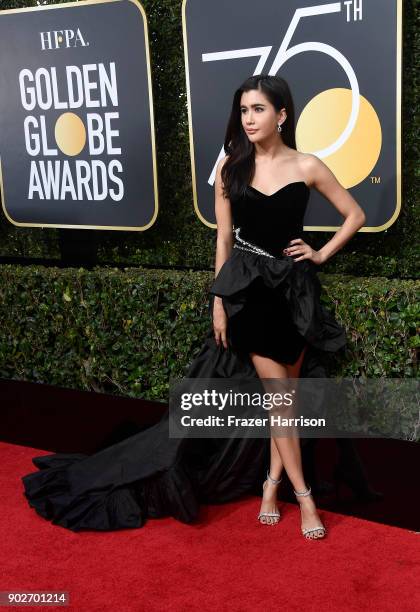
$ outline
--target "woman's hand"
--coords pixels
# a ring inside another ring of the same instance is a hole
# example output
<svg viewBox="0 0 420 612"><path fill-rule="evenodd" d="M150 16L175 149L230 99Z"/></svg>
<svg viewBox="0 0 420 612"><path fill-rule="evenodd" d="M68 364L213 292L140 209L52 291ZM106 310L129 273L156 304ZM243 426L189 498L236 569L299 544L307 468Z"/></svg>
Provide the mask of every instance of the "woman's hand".
<svg viewBox="0 0 420 612"><path fill-rule="evenodd" d="M223 306L222 300L219 296L215 296L213 308L213 326L215 339L217 346L220 346L220 342L222 342L225 349L227 349L227 323L228 321L226 313Z"/></svg>
<svg viewBox="0 0 420 612"><path fill-rule="evenodd" d="M299 239L294 239L289 242L287 247L283 250L283 254L291 256L298 255L300 256L293 259L295 262L307 259L318 265L324 263L324 259L321 253L313 249L306 243L302 239L298 238Z"/></svg>

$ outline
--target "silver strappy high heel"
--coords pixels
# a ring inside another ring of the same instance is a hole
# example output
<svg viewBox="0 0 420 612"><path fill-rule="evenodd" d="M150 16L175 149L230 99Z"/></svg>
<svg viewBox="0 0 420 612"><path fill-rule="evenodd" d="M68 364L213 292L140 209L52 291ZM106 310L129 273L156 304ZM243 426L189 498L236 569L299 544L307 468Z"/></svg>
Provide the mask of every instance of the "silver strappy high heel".
<svg viewBox="0 0 420 612"><path fill-rule="evenodd" d="M308 539L322 539L326 534L326 528L321 524L317 526L312 528L301 528L302 534ZM311 486L306 491L298 492L294 490L295 496L307 496L311 495ZM322 532L316 537L311 535L307 535L317 531Z"/></svg>
<svg viewBox="0 0 420 612"><path fill-rule="evenodd" d="M262 523L260 524L265 524L274 525L278 523L280 519L280 513L277 508L277 512L260 512L257 518ZM264 481L263 486L263 493L264 491L265 485L268 480L273 484L278 484L281 482L282 478L278 480L272 478L269 473L269 469L267 472L267 479ZM276 521L272 523L267 523L265 520L264 522L260 520L262 516L269 517L276 517L277 519Z"/></svg>

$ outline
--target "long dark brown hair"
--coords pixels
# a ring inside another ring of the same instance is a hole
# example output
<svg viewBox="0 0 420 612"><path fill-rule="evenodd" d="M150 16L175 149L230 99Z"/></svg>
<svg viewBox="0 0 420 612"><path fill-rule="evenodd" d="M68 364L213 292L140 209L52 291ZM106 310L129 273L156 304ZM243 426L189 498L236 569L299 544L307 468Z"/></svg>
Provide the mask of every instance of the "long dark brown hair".
<svg viewBox="0 0 420 612"><path fill-rule="evenodd" d="M221 174L224 196L232 200L242 196L247 186L251 183L255 172L255 146L248 138L242 126L240 104L242 93L252 90L260 90L268 99L278 112L285 107L287 114L287 118L282 124L282 130L281 135L284 143L291 148L296 149L295 134L295 117L293 99L287 82L282 77L267 75L255 75L246 79L234 94L231 113L227 126L224 144L225 154L228 156L223 166Z"/></svg>

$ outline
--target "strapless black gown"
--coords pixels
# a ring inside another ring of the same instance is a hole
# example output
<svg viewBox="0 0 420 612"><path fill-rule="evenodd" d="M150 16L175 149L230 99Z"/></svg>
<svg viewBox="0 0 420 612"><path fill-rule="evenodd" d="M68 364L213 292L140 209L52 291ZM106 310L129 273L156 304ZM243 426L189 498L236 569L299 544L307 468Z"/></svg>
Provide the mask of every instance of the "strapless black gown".
<svg viewBox="0 0 420 612"><path fill-rule="evenodd" d="M223 503L236 499L246 493L259 493L269 459L269 440L260 438L223 438L217 439L169 438L167 412L158 423L92 455L59 453L33 458L33 463L40 470L22 477L26 499L40 516L70 530L111 530L142 527L147 518L171 516L185 523L193 522L198 516L200 503ZM303 181L290 183L269 196L248 185L242 197L232 203L235 242L231 254L220 270L210 289L209 312L211 316L214 295L221 296L228 319L228 349L216 345L211 324L201 349L185 373L188 378L258 377L248 352L255 352L288 364L294 364L306 344L300 377L326 377L324 357L344 347L346 343L344 330L320 301L321 287L314 263L308 260L297 262L290 256L283 256L282 251L291 239L303 237L302 223L311 191Z"/></svg>

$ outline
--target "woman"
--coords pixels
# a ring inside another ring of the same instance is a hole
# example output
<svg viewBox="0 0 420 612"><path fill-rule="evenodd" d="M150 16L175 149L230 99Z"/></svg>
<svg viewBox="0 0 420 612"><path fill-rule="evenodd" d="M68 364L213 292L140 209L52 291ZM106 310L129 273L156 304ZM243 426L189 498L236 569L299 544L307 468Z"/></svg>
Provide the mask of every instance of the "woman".
<svg viewBox="0 0 420 612"><path fill-rule="evenodd" d="M215 202L217 222L216 278L210 290L211 328L200 351L186 372L188 378L252 377L282 381L300 377L325 377L322 356L345 347L345 333L319 301L321 286L314 270L340 249L364 223L365 215L353 198L338 182L326 165L314 156L296 152L293 101L287 84L282 78L262 75L251 77L236 91L225 140L225 156L216 167ZM294 488L301 510L301 528L304 536L313 539L324 537L325 531L302 473L299 440L295 437L271 437L268 445L264 439L242 438L213 439L169 438L167 412L158 424L91 456L63 453L34 458L33 463L41 470L23 477L26 498L41 516L74 531L85 529L107 530L142 526L147 518L170 515L184 522L192 522L197 516L200 502L223 503L253 491L269 458L270 463L263 489L259 521L269 525L277 524L280 517L276 503L278 485L284 468ZM322 249L315 251L302 240L302 225L311 186L322 192L345 218L344 224Z"/></svg>
<svg viewBox="0 0 420 612"><path fill-rule="evenodd" d="M232 207L229 202L235 201L235 222L248 227L240 227L242 242L238 247L261 256L254 244L269 246L265 252L279 255L282 246L287 240L290 227L301 225L310 186L314 187L329 199L345 219L343 226L321 250L315 251L296 234L284 247L280 253L293 258L294 263L308 261L316 265L322 264L345 244L365 222L365 215L353 198L338 182L328 167L315 156L297 152L294 135L294 113L290 91L283 78L268 76L254 76L247 80L235 93L232 112L225 143L229 155L219 162L216 175L216 215L218 232L216 262L216 276L229 256L232 244ZM253 364L260 378L298 378L308 343L295 326L285 300L266 305L271 296L262 293L259 287L254 307L245 308L231 321L231 332L233 344L249 351ZM276 524L280 517L276 503L278 486L283 468L285 468L301 506L303 534L316 539L325 535L325 529L319 519L311 493L304 481L298 437L273 437L270 444L271 452L270 468L263 489L263 498L259 517L265 524ZM217 296L217 287L212 287L216 296L214 302L214 327L216 342L227 346L228 319L221 297ZM250 203L256 197L260 208L258 216ZM244 332L253 323L252 339ZM284 225L283 235L279 235L279 228ZM251 235L253 242L243 241ZM286 206L292 202L293 210ZM272 206L278 208L273 215ZM285 215L291 217L286 224ZM236 227L236 238L240 234ZM275 323L280 315L282 320Z"/></svg>

